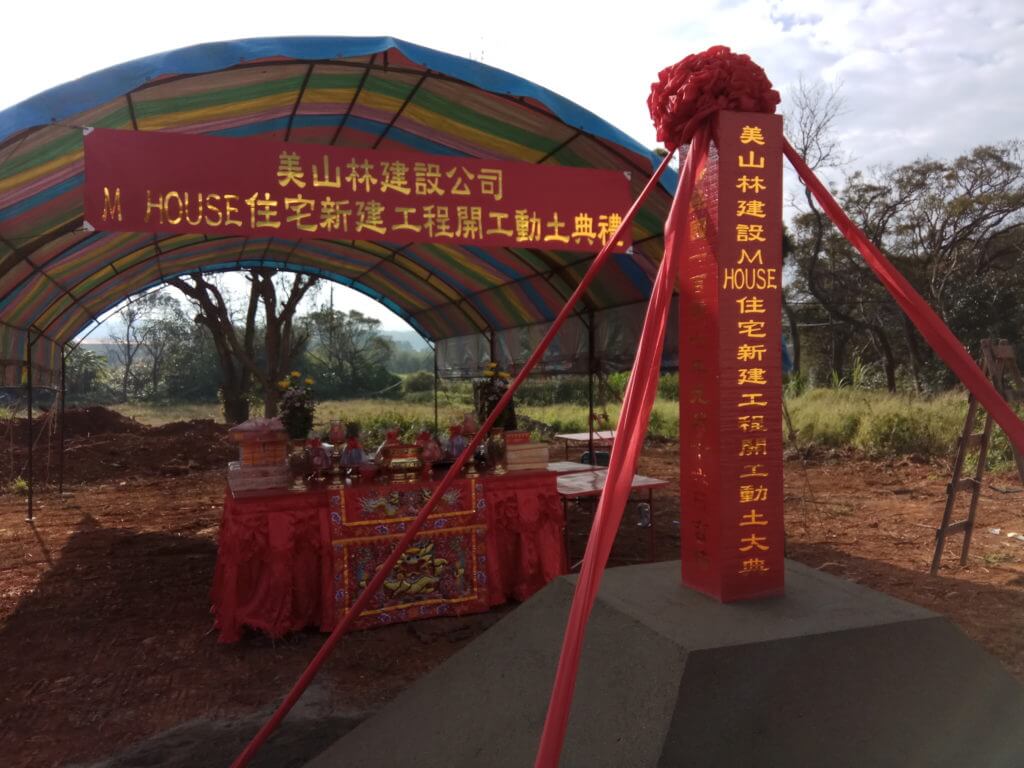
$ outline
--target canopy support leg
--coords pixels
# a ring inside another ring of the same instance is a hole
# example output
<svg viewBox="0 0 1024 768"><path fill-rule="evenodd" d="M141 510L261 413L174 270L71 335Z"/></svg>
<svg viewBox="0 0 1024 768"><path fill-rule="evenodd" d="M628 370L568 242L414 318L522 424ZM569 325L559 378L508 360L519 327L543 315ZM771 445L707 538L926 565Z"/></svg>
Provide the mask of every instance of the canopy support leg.
<svg viewBox="0 0 1024 768"><path fill-rule="evenodd" d="M60 395L59 421L58 428L59 436L58 440L59 444L58 467L59 491L63 500L64 478L65 425L65 417L66 409L65 405L66 397L66 366L67 358L66 345L62 345L61 350Z"/></svg>
<svg viewBox="0 0 1024 768"><path fill-rule="evenodd" d="M28 440L27 445L28 452L27 471L28 476L27 480L28 488L26 521L33 522L33 499L34 483L33 460L33 390L32 339L30 330L27 334L26 359L27 429Z"/></svg>
<svg viewBox="0 0 1024 768"><path fill-rule="evenodd" d="M439 390L439 380L438 357L436 342L433 349L434 398L434 431L436 436L438 434L439 422L439 410L438 406Z"/></svg>

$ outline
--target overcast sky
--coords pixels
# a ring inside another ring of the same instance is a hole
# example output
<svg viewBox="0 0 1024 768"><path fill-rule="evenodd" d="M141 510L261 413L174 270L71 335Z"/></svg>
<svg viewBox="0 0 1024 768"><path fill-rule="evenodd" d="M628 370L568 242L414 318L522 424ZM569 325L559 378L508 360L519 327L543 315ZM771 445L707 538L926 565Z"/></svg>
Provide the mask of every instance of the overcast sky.
<svg viewBox="0 0 1024 768"><path fill-rule="evenodd" d="M645 100L660 68L717 43L748 54L763 67L784 99L798 78L840 83L847 110L838 121L838 134L858 166L908 162L921 156L952 157L977 145L1024 137L1024 0L823 2L814 0L726 0L680 3L636 1L617 4L520 0L509 2L378 1L230 2L179 0L172 3L124 2L5 2L2 15L6 35L0 49L0 110L55 85L134 58L202 42L251 37L306 35L368 36L388 35L484 62L536 82L592 110L645 145L656 146Z"/></svg>

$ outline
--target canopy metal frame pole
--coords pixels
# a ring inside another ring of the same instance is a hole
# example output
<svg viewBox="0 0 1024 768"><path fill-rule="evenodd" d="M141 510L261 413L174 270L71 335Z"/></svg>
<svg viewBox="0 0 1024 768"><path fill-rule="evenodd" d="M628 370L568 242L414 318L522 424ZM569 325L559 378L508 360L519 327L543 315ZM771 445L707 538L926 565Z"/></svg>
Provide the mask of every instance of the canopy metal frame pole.
<svg viewBox="0 0 1024 768"><path fill-rule="evenodd" d="M589 463L592 467L598 465L594 444L594 378L595 356L594 331L594 316L592 310L589 314L588 329L588 412L588 441Z"/></svg>
<svg viewBox="0 0 1024 768"><path fill-rule="evenodd" d="M436 436L438 434L439 424L439 379L438 354L436 342L433 348L433 363L434 385L434 431Z"/></svg>
<svg viewBox="0 0 1024 768"><path fill-rule="evenodd" d="M27 481L28 487L27 512L26 520L33 523L33 494L34 488L33 455L33 378L32 351L33 342L30 331L27 332L26 361L27 415L28 453L27 471L28 475Z"/></svg>
<svg viewBox="0 0 1024 768"><path fill-rule="evenodd" d="M61 348L60 394L60 407L59 412L58 435L59 448L58 461L59 493L63 499L64 483L64 468L65 434L66 394L66 372L67 354L66 343Z"/></svg>

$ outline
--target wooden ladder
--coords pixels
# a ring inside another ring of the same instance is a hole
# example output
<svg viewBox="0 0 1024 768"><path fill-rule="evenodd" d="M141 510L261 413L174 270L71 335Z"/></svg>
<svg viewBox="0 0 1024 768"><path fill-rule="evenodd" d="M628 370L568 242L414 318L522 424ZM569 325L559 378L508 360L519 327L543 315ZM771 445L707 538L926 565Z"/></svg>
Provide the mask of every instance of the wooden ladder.
<svg viewBox="0 0 1024 768"><path fill-rule="evenodd" d="M966 565L970 545L994 421L986 412L982 429L978 433L979 404L972 393L968 401L968 410L963 429L957 444L951 480L947 487L947 498L940 526L936 530L936 544L930 571L933 576L938 572L947 536L962 532L964 536L961 550L960 565ZM1017 366L1013 346L1003 339L996 342L985 338L981 342L983 370L1001 396L1010 403L1024 400L1024 381ZM950 522L959 491L970 491L967 518L954 523ZM967 455L971 450L977 450L977 464L973 477L962 477ZM1024 458L1014 450L1014 457L1019 476L1024 483Z"/></svg>

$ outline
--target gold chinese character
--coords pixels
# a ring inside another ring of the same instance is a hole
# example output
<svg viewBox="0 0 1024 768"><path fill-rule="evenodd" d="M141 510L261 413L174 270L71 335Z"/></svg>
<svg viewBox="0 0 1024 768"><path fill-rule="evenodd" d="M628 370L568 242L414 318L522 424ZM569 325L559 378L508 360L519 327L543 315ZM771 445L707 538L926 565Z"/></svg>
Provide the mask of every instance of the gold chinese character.
<svg viewBox="0 0 1024 768"><path fill-rule="evenodd" d="M743 193L750 192L759 193L765 190L766 188L761 177L756 175L752 176L743 175L739 177L736 187Z"/></svg>
<svg viewBox="0 0 1024 768"><path fill-rule="evenodd" d="M740 361L754 361L761 362L766 351L766 346L762 344L757 344L753 345L742 344L737 349L736 359Z"/></svg>
<svg viewBox="0 0 1024 768"><path fill-rule="evenodd" d="M574 221L574 229L571 235L574 243L580 243L583 238L587 240L588 244L592 244L597 235L593 226L594 224L593 217L585 213L580 213L575 216Z"/></svg>
<svg viewBox="0 0 1024 768"><path fill-rule="evenodd" d="M762 314L766 312L764 301L761 297L754 296L742 297L736 300L739 308L739 314Z"/></svg>
<svg viewBox="0 0 1024 768"><path fill-rule="evenodd" d="M748 126L746 125L742 127L740 137L740 143L745 144L755 144L763 146L765 142L761 127L757 126Z"/></svg>
<svg viewBox="0 0 1024 768"><path fill-rule="evenodd" d="M482 235L482 210L480 206L456 206L456 236L465 239L481 239Z"/></svg>
<svg viewBox="0 0 1024 768"><path fill-rule="evenodd" d="M749 150L746 160L743 155L738 155L738 166L742 168L764 169L765 165L765 160L764 155L755 156L754 149Z"/></svg>
<svg viewBox="0 0 1024 768"><path fill-rule="evenodd" d="M382 235L387 232L387 228L383 220L383 215L385 208L380 202L373 200L364 201L356 201L357 215L355 226L355 232L361 232L364 230L369 230L378 234Z"/></svg>
<svg viewBox="0 0 1024 768"><path fill-rule="evenodd" d="M527 242L540 240L541 234L541 223L540 219L535 212L531 213L525 209L516 209L514 221L516 230L516 242Z"/></svg>
<svg viewBox="0 0 1024 768"><path fill-rule="evenodd" d="M381 176L379 190L381 193L391 190L404 195L409 195L412 191L409 185L408 178L409 168L404 162L398 161L389 162L383 160L380 164L381 168Z"/></svg>
<svg viewBox="0 0 1024 768"><path fill-rule="evenodd" d="M765 203L760 200L738 200L737 217L742 216L747 216L755 218L766 218Z"/></svg>
<svg viewBox="0 0 1024 768"><path fill-rule="evenodd" d="M737 455L742 456L763 456L767 455L767 442L765 438L743 438Z"/></svg>
<svg viewBox="0 0 1024 768"><path fill-rule="evenodd" d="M738 242L766 242L764 235L764 226L759 224L745 225L747 224L736 224L736 238Z"/></svg>
<svg viewBox="0 0 1024 768"><path fill-rule="evenodd" d="M349 172L345 177L345 181L350 182L352 191L358 191L358 187L362 184L364 192L370 192L372 186L378 183L377 177L373 175L371 162L365 159L360 163L353 159L346 164Z"/></svg>
<svg viewBox="0 0 1024 768"><path fill-rule="evenodd" d="M410 215L415 214L418 209L414 207L397 207L393 209L398 213L402 215L402 222L392 225L391 232L402 230L412 231L417 233L422 231L422 226L414 223L409 220Z"/></svg>
<svg viewBox="0 0 1024 768"><path fill-rule="evenodd" d="M322 158L323 176L321 180L317 166L312 165L312 182L314 187L340 188L341 184L341 171L338 166L334 166L334 179L330 178L329 158L325 154Z"/></svg>
<svg viewBox="0 0 1024 768"><path fill-rule="evenodd" d="M741 517L741 521L738 527L757 526L764 526L768 525L768 521L764 514L755 509L751 509Z"/></svg>
<svg viewBox="0 0 1024 768"><path fill-rule="evenodd" d="M747 545L739 547L739 551L746 552L756 548L757 550L766 551L770 549L769 545L764 544L767 540L767 536L759 536L755 534L751 534L741 539L741 543Z"/></svg>
<svg viewBox="0 0 1024 768"><path fill-rule="evenodd" d="M455 167L447 171L445 175L449 179L454 179L451 187L449 191L452 195L466 196L471 194L468 182L475 179L475 175L464 167L461 168L462 174L459 173L459 168Z"/></svg>
<svg viewBox="0 0 1024 768"><path fill-rule="evenodd" d="M766 321L750 320L739 320L737 324L738 333L749 338L766 338L767 335L765 331L766 325Z"/></svg>
<svg viewBox="0 0 1024 768"><path fill-rule="evenodd" d="M441 173L439 164L431 163L416 162L414 165L414 189L416 195L436 195L443 196L444 192L439 183Z"/></svg>
<svg viewBox="0 0 1024 768"><path fill-rule="evenodd" d="M768 473L762 470L763 464L746 464L744 467L745 473L738 476L741 478L764 477L768 477Z"/></svg>
<svg viewBox="0 0 1024 768"><path fill-rule="evenodd" d="M304 172L301 167L299 153L282 151L279 156L279 165L277 171L277 177L279 185L283 187L289 184L294 184L300 188L304 188L307 184L304 180Z"/></svg>
<svg viewBox="0 0 1024 768"><path fill-rule="evenodd" d="M743 574L761 572L768 572L769 570L764 560L760 558L747 558L742 561L742 567L739 573Z"/></svg>
<svg viewBox="0 0 1024 768"><path fill-rule="evenodd" d="M751 393L740 393L744 401L737 403L737 407L767 407L768 404L762 392L755 392Z"/></svg>
<svg viewBox="0 0 1024 768"><path fill-rule="evenodd" d="M601 214L598 218L598 236L602 244L606 244L617 231L622 223L622 218L620 214L616 213L610 214ZM620 240L615 244L623 245L624 241Z"/></svg>
<svg viewBox="0 0 1024 768"><path fill-rule="evenodd" d="M435 205L423 206L422 217L423 225L427 232L432 237L445 237L451 239L454 235L451 225L448 206Z"/></svg>
<svg viewBox="0 0 1024 768"><path fill-rule="evenodd" d="M511 237L514 233L512 229L506 227L505 220L509 218L509 214L500 212L488 212L488 216L494 225L485 230L487 235L495 235Z"/></svg>
<svg viewBox="0 0 1024 768"><path fill-rule="evenodd" d="M479 168L477 179L479 182L481 195L490 195L496 202L500 202L503 197L503 171L499 169Z"/></svg>
<svg viewBox="0 0 1024 768"><path fill-rule="evenodd" d="M543 242L553 242L569 243L569 235L562 235L561 230L567 225L559 219L557 212L553 212L553 219L544 224L550 230L550 234L543 235Z"/></svg>
<svg viewBox="0 0 1024 768"><path fill-rule="evenodd" d="M246 200L250 210L250 227L255 228L270 228L275 229L280 228L281 224L277 219L278 213L278 201L271 198L270 193L264 193L262 200L256 193Z"/></svg>
<svg viewBox="0 0 1024 768"><path fill-rule="evenodd" d="M325 197L320 202L320 229L328 231L335 231L339 229L346 232L348 231L348 219L352 212L351 208L343 207L350 205L348 200L336 201L329 197Z"/></svg>
<svg viewBox="0 0 1024 768"><path fill-rule="evenodd" d="M742 415L737 417L737 426L743 432L768 431L764 422L764 415Z"/></svg>
<svg viewBox="0 0 1024 768"><path fill-rule="evenodd" d="M737 384L740 385L749 384L766 385L766 369L760 368L742 368L738 370L739 374Z"/></svg>
<svg viewBox="0 0 1024 768"><path fill-rule="evenodd" d="M739 503L767 502L768 489L766 485L739 485ZM749 523L752 524L759 524L757 523Z"/></svg>
<svg viewBox="0 0 1024 768"><path fill-rule="evenodd" d="M317 231L317 224L307 221L312 218L316 201L300 195L294 198L285 198L284 203L284 207L287 213L286 220L287 223L294 223L298 229L309 232L313 232Z"/></svg>

